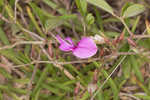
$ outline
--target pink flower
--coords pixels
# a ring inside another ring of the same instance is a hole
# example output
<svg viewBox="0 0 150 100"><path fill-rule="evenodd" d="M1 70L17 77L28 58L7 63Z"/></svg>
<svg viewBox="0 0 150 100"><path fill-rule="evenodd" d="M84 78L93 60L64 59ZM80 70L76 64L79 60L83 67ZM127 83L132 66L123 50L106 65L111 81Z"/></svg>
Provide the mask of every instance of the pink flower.
<svg viewBox="0 0 150 100"><path fill-rule="evenodd" d="M58 35L56 36L60 44L59 48L61 49L59 50L66 51L72 51L73 55L74 55L79 58L83 59L88 58L96 54L97 50L98 50L96 45L92 39L88 37L83 37L77 44L76 46L75 44L70 37L65 38L64 40Z"/></svg>

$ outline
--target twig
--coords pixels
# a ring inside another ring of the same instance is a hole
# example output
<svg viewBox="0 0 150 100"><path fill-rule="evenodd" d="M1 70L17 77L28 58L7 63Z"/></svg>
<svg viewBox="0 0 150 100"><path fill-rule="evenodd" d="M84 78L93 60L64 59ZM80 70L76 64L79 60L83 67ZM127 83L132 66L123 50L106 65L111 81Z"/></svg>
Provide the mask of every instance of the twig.
<svg viewBox="0 0 150 100"><path fill-rule="evenodd" d="M56 63L60 65L72 64L76 64L79 63L77 64L82 63L89 63L95 61L102 60L110 58L114 56L117 56L115 57L122 55L135 55L138 53L132 52L121 52L119 53L105 56L102 58L95 58L84 60L80 60L65 62L61 62L56 60L54 61L41 61L35 60L30 63L26 64L19 65L13 66L13 68L22 67L23 66L27 66L33 64L40 63L38 64L42 63L46 63L55 64Z"/></svg>
<svg viewBox="0 0 150 100"><path fill-rule="evenodd" d="M0 12L0 19L1 19L6 22L8 23L12 23L10 21L3 16L2 15Z"/></svg>
<svg viewBox="0 0 150 100"><path fill-rule="evenodd" d="M66 69L56 62L53 63L53 64L62 71L63 71L66 76L72 80L76 79L66 70ZM40 46L43 52L48 58L50 61L54 61L53 60L46 51L43 47L44 46Z"/></svg>
<svg viewBox="0 0 150 100"><path fill-rule="evenodd" d="M29 33L29 35L33 36L32 37L42 41L44 41L46 40L35 33L28 30L24 28L22 28L23 31Z"/></svg>
<svg viewBox="0 0 150 100"><path fill-rule="evenodd" d="M123 24L132 38L133 34L128 27L125 22L123 18L118 16L115 14L113 14L113 16L120 20Z"/></svg>
<svg viewBox="0 0 150 100"><path fill-rule="evenodd" d="M123 18L121 16L120 19L124 25L131 37L133 36L133 34L128 27L125 22Z"/></svg>
<svg viewBox="0 0 150 100"><path fill-rule="evenodd" d="M133 38L138 38L139 39L146 38L150 38L150 35L134 35Z"/></svg>
<svg viewBox="0 0 150 100"><path fill-rule="evenodd" d="M5 46L0 48L0 50L9 49L13 48L18 45L25 44L30 44L37 45L46 44L42 41L19 41L15 43L14 44Z"/></svg>
<svg viewBox="0 0 150 100"><path fill-rule="evenodd" d="M22 12L21 10L20 14L19 14L26 28L27 26L28 28L28 24L25 18L23 13Z"/></svg>
<svg viewBox="0 0 150 100"><path fill-rule="evenodd" d="M15 43L14 44L5 46L0 48L0 50L8 49L13 48L18 45L25 44L29 44L38 45L45 44L44 41L19 41ZM133 39L134 38L140 39L145 38L150 38L150 35L134 35ZM35 33L33 34L32 32L28 31L28 32L37 37L41 39L39 40L44 40L42 37L42 39L37 35ZM119 54L122 55L127 55L125 54ZM54 36L53 35L53 37L54 37ZM131 53L131 52L130 51L130 53ZM132 54L133 54L133 53L132 52Z"/></svg>
<svg viewBox="0 0 150 100"><path fill-rule="evenodd" d="M17 4L19 0L15 0L15 4L14 13L14 20L16 24L17 12Z"/></svg>
<svg viewBox="0 0 150 100"><path fill-rule="evenodd" d="M127 96L135 99L136 100L142 100L138 98L131 94L123 93L119 93L120 96Z"/></svg>

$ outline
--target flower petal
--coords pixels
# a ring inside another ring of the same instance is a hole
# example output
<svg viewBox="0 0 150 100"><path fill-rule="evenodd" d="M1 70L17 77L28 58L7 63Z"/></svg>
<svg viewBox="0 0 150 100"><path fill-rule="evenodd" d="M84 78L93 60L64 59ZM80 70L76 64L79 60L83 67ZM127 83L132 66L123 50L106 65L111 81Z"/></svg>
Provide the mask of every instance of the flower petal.
<svg viewBox="0 0 150 100"><path fill-rule="evenodd" d="M60 48L60 50L62 50L62 51L72 51L74 47L74 44L73 41L71 40L71 38L68 37L68 38L66 38L64 41L59 35L56 36L57 39L57 38L60 44L59 49ZM67 40L66 42L65 40ZM68 42L67 42L68 41Z"/></svg>
<svg viewBox="0 0 150 100"><path fill-rule="evenodd" d="M69 37L65 38L65 40L70 44L74 46L75 46L75 45L71 38Z"/></svg>
<svg viewBox="0 0 150 100"><path fill-rule="evenodd" d="M58 35L56 35L56 37L57 39L60 44L64 42L64 40Z"/></svg>
<svg viewBox="0 0 150 100"><path fill-rule="evenodd" d="M77 47L73 50L73 54L79 58L84 59L84 58L88 58L96 54L97 50L98 50L96 45L92 39L88 37L83 37L78 43Z"/></svg>

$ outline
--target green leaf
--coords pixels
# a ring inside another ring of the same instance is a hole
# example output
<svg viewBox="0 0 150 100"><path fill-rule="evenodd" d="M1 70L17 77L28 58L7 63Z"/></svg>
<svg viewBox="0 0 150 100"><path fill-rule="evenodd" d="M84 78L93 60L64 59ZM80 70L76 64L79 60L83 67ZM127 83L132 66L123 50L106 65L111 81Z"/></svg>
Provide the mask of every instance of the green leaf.
<svg viewBox="0 0 150 100"><path fill-rule="evenodd" d="M106 11L112 14L113 14L113 10L111 6L104 0L87 0L87 2L101 8Z"/></svg>
<svg viewBox="0 0 150 100"><path fill-rule="evenodd" d="M76 17L76 15L72 15L74 14L70 15L66 15L54 17L47 20L45 24L46 31L51 30L61 25L63 25L63 24L71 19L77 18Z"/></svg>
<svg viewBox="0 0 150 100"><path fill-rule="evenodd" d="M52 17L54 16L44 10L40 8L34 3L30 3L28 4L32 7L33 13L37 15L42 23L43 24L45 24L46 19L50 17Z"/></svg>
<svg viewBox="0 0 150 100"><path fill-rule="evenodd" d="M6 45L10 44L9 43L9 41L6 35L1 27L0 28L0 41L1 41Z"/></svg>
<svg viewBox="0 0 150 100"><path fill-rule="evenodd" d="M101 14L95 6L94 11L95 9L96 21L95 21L99 26L101 31L104 32L104 26L102 25L104 25L103 21L105 20L102 19L102 15Z"/></svg>
<svg viewBox="0 0 150 100"><path fill-rule="evenodd" d="M138 16L133 23L133 25L131 31L133 34L135 32L137 27L139 24L140 18L142 17Z"/></svg>
<svg viewBox="0 0 150 100"><path fill-rule="evenodd" d="M91 95L86 91L83 95L81 99L79 100L87 100L87 98Z"/></svg>
<svg viewBox="0 0 150 100"><path fill-rule="evenodd" d="M4 0L0 0L0 6L3 6L4 2Z"/></svg>
<svg viewBox="0 0 150 100"><path fill-rule="evenodd" d="M123 62L122 66L123 70L123 74L125 78L126 79L130 78L131 74L131 64L129 60L127 59Z"/></svg>
<svg viewBox="0 0 150 100"><path fill-rule="evenodd" d="M89 25L93 24L95 20L93 15L90 13L88 15L87 13L86 20L88 25Z"/></svg>
<svg viewBox="0 0 150 100"><path fill-rule="evenodd" d="M122 8L121 15L122 17L124 13L127 9L129 7L132 5L133 5L135 4L131 2L127 2Z"/></svg>
<svg viewBox="0 0 150 100"><path fill-rule="evenodd" d="M117 32L110 31L106 31L105 34L107 37L113 38L119 36L119 33Z"/></svg>
<svg viewBox="0 0 150 100"><path fill-rule="evenodd" d="M145 10L145 7L142 5L138 4L134 4L130 6L126 9L126 10L123 15L124 18L132 17L137 15L141 13Z"/></svg>
<svg viewBox="0 0 150 100"><path fill-rule="evenodd" d="M58 5L53 2L51 1L53 0L42 0L43 2L53 9L57 11L61 14L67 14L67 11L63 8L59 7Z"/></svg>
<svg viewBox="0 0 150 100"><path fill-rule="evenodd" d="M82 10L82 11L85 15L87 11L87 4L86 0L80 0L80 2Z"/></svg>
<svg viewBox="0 0 150 100"><path fill-rule="evenodd" d="M15 35L19 32L20 32L20 28L15 24L11 24L12 34Z"/></svg>
<svg viewBox="0 0 150 100"><path fill-rule="evenodd" d="M133 94L140 99L146 100L150 100L150 96L139 94Z"/></svg>
<svg viewBox="0 0 150 100"><path fill-rule="evenodd" d="M46 31L51 30L63 24L65 22L63 20L55 18L50 18L52 19L48 19L45 24L45 29L48 30Z"/></svg>
<svg viewBox="0 0 150 100"><path fill-rule="evenodd" d="M49 68L49 67L53 67L52 66L51 64L47 64L45 68L41 74L41 75L32 93L33 93L34 97L35 95L41 87L42 84L45 79L46 79Z"/></svg>
<svg viewBox="0 0 150 100"><path fill-rule="evenodd" d="M87 4L86 0L75 0L76 2L76 4L79 10L82 15L82 16L86 16L85 15L87 11Z"/></svg>
<svg viewBox="0 0 150 100"><path fill-rule="evenodd" d="M150 39L148 38L149 39L145 39L139 40L138 44L140 45L138 46L141 46L145 48L150 49L150 44L149 46L150 42Z"/></svg>
<svg viewBox="0 0 150 100"><path fill-rule="evenodd" d="M130 57L130 61L134 72L138 79L142 82L144 82L144 80L142 76L142 73L140 71L139 65L137 61L137 57L136 59L135 56L131 55Z"/></svg>

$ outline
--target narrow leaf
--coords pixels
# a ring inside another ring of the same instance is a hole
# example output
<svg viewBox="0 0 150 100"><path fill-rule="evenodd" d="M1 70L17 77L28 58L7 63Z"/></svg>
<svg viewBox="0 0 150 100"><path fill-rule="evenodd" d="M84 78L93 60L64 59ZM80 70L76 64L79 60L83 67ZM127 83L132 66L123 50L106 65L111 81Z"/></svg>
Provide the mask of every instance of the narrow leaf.
<svg viewBox="0 0 150 100"><path fill-rule="evenodd" d="M133 69L135 74L140 81L143 82L144 81L142 76L142 72L141 74L138 63L135 57L136 56L131 55L133 56L130 56L130 59L132 66Z"/></svg>
<svg viewBox="0 0 150 100"><path fill-rule="evenodd" d="M104 0L87 0L87 2L101 8L106 11L112 14L113 14L113 10L111 6Z"/></svg>
<svg viewBox="0 0 150 100"><path fill-rule="evenodd" d="M46 20L45 25L46 30L51 30L61 25L62 25L71 19L75 19L76 17L77 16L72 14L70 15L66 15L53 17Z"/></svg>
<svg viewBox="0 0 150 100"><path fill-rule="evenodd" d="M126 9L126 10L123 15L124 18L132 17L137 15L141 13L145 10L145 7L142 5L138 4L134 4L132 5Z"/></svg>
<svg viewBox="0 0 150 100"><path fill-rule="evenodd" d="M9 43L9 41L6 35L1 27L0 28L0 41L1 41L6 45L10 44Z"/></svg>

